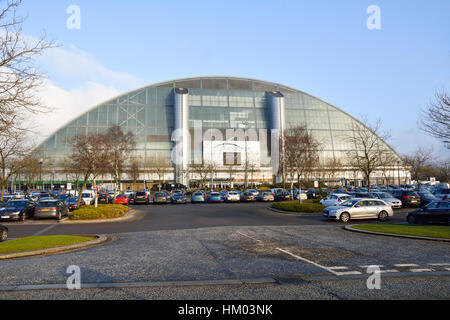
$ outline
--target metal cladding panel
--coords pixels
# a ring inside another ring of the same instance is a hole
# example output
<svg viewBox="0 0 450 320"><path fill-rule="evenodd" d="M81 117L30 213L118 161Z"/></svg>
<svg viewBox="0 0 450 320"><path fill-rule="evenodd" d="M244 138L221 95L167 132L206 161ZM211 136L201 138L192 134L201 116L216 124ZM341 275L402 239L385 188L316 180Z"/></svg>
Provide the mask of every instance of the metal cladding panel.
<svg viewBox="0 0 450 320"><path fill-rule="evenodd" d="M189 161L190 144L189 133L189 94L187 89L174 88L174 119L175 139L180 149L175 153L177 157L175 160L175 182L187 185L188 183L183 177L184 170L188 167Z"/></svg>
<svg viewBox="0 0 450 320"><path fill-rule="evenodd" d="M281 92L267 92L269 99L270 108L271 114L271 129L280 130L281 133L285 128L285 99Z"/></svg>

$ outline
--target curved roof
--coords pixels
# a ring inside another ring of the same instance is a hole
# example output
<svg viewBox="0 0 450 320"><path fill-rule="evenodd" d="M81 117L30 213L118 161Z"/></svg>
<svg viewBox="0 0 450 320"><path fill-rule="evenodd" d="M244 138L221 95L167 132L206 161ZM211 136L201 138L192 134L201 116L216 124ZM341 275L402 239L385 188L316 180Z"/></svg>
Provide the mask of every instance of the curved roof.
<svg viewBox="0 0 450 320"><path fill-rule="evenodd" d="M53 132L48 138L54 136L59 130L63 128L69 123L81 117L100 106L104 104L130 94L149 88L172 88L195 89L228 90L260 91L294 93L300 93L309 96L326 104L345 114L364 127L363 123L351 115L339 108L317 97L300 90L281 84L258 79L250 78L227 76L201 76L199 77L194 77L182 78L160 82L145 86L122 93L90 108L82 114L76 116ZM397 152L386 142L384 143L398 156ZM49 139L45 139L36 149L37 149Z"/></svg>

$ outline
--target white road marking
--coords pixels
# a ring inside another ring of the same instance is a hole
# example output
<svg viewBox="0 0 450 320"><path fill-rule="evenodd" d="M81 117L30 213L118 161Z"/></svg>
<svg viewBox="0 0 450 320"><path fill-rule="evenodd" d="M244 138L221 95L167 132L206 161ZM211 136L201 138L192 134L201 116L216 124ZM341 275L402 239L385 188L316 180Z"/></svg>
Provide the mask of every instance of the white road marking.
<svg viewBox="0 0 450 320"><path fill-rule="evenodd" d="M410 272L431 272L434 270L430 269L425 268L421 269L410 269Z"/></svg>
<svg viewBox="0 0 450 320"><path fill-rule="evenodd" d="M420 265L414 264L394 264L394 266L399 267L417 267Z"/></svg>
<svg viewBox="0 0 450 320"><path fill-rule="evenodd" d="M260 243L263 241L254 238L250 236L240 232L236 232L239 234L243 236L258 242Z"/></svg>
<svg viewBox="0 0 450 320"><path fill-rule="evenodd" d="M45 228L38 232L32 235L32 237L38 236L52 229L58 225L59 224L52 224L54 225L50 225L50 226Z"/></svg>
<svg viewBox="0 0 450 320"><path fill-rule="evenodd" d="M400 271L393 269L389 269L391 270L380 270L380 273L393 273L398 272Z"/></svg>
<svg viewBox="0 0 450 320"><path fill-rule="evenodd" d="M339 275L339 273L334 271L331 269L327 267L323 266L305 258L298 256L288 251L284 250L280 248L275 248L278 250L299 260L312 264L333 274L335 275Z"/></svg>
<svg viewBox="0 0 450 320"><path fill-rule="evenodd" d="M361 272L357 271L349 271L347 272L336 272L336 275L340 276L349 275L358 275L362 274Z"/></svg>
<svg viewBox="0 0 450 320"><path fill-rule="evenodd" d="M433 266L450 266L450 263L428 263L428 265Z"/></svg>
<svg viewBox="0 0 450 320"><path fill-rule="evenodd" d="M364 268L373 267L373 266L380 267L381 268L385 266L383 265L363 265L358 267Z"/></svg>
<svg viewBox="0 0 450 320"><path fill-rule="evenodd" d="M444 268L448 271L450 271L450 268Z"/></svg>
<svg viewBox="0 0 450 320"><path fill-rule="evenodd" d="M329 269L334 270L343 270L348 269L348 267L340 266L336 267L328 267Z"/></svg>

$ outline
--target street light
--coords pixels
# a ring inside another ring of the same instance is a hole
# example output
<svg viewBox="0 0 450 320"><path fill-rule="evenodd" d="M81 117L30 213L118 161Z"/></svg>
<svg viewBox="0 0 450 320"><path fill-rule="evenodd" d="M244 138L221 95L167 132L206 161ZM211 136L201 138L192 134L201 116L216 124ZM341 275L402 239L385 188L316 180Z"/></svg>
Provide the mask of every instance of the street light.
<svg viewBox="0 0 450 320"><path fill-rule="evenodd" d="M39 179L41 183L41 191L43 191L42 180L42 165L44 161L41 157L39 160L40 172L39 177L40 177Z"/></svg>
<svg viewBox="0 0 450 320"><path fill-rule="evenodd" d="M398 159L397 164L398 177L398 181L399 187L400 189L400 183L401 185L400 178L400 162Z"/></svg>

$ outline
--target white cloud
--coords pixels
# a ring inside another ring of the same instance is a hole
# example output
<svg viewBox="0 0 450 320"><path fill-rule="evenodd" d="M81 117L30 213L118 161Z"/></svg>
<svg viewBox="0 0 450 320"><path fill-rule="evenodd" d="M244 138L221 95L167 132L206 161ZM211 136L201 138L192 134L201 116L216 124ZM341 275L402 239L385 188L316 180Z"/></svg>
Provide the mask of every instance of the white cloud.
<svg viewBox="0 0 450 320"><path fill-rule="evenodd" d="M43 104L53 111L44 114L31 115L33 129L38 135L35 142L39 143L47 138L58 129L96 105L108 100L126 91L142 86L144 81L127 73L110 70L97 61L92 55L73 46L67 48L56 48L49 50L39 59L38 63L50 76L38 93ZM52 76L59 79L57 84L52 80Z"/></svg>
<svg viewBox="0 0 450 320"><path fill-rule="evenodd" d="M96 105L101 103L111 98L120 94L120 91L112 87L105 86L105 85L93 82L88 82L80 87L68 90L62 89L48 80L40 91L42 102L45 106L52 109L52 111L44 114L33 115L33 124L38 135L39 142L41 142L56 130L63 126Z"/></svg>

